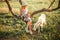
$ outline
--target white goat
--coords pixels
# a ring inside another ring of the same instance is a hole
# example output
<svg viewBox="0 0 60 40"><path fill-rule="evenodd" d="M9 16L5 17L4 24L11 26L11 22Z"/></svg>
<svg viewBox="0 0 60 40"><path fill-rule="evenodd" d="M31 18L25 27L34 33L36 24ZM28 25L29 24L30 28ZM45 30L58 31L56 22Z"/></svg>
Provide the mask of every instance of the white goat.
<svg viewBox="0 0 60 40"><path fill-rule="evenodd" d="M43 25L47 24L46 23L46 15L45 14L41 14L41 16L39 16L38 20L34 25L33 29L35 32L37 28L39 33L40 32L40 28L41 28L41 32L43 29ZM39 26L40 26L41 27L39 27Z"/></svg>

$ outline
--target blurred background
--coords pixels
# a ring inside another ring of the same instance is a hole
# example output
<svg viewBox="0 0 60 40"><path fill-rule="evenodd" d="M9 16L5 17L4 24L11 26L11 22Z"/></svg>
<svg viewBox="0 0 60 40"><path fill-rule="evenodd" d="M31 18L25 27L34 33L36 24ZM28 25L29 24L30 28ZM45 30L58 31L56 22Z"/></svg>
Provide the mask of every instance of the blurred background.
<svg viewBox="0 0 60 40"><path fill-rule="evenodd" d="M44 30L42 32L38 33L37 32L32 35L26 33L24 28L26 27L26 23L23 21L16 18L11 14L5 1L6 0L0 0L0 40L60 40L60 9L55 11L49 12L41 12L47 15L46 16L47 18L46 17L47 23L48 24L44 26ZM25 0L28 6L28 9L31 13L32 15L32 11L33 12L40 9L44 8L48 8L51 3L53 0ZM15 15L19 16L20 14L21 4L20 6L19 0L8 0L10 4ZM37 14L32 17L33 24L34 26L34 24L37 20L41 13L39 13ZM54 4L52 5L50 9L53 9L57 7L58 5L58 0L55 0ZM33 27L33 26L32 25L32 27Z"/></svg>

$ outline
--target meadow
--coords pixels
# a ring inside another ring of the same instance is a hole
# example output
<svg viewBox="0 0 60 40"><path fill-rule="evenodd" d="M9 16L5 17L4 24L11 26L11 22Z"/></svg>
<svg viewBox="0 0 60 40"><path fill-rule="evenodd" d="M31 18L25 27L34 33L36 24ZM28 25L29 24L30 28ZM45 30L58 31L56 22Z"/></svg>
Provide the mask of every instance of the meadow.
<svg viewBox="0 0 60 40"><path fill-rule="evenodd" d="M9 11L6 3L4 2L0 2L0 40L60 40L60 9L52 12L41 12L47 15L46 16L47 18L46 17L47 23L44 27L44 30L42 32L38 33L37 32L37 31L33 33L35 34L31 35L26 33L24 28L26 27L26 23L25 22L14 17ZM38 10L44 8L48 8L48 7L50 4L52 0L47 1L49 0L34 0L30 1L32 0L27 0L27 2L28 8L31 13L36 10ZM14 13L18 16L19 16L20 12L19 11L21 7L21 6L17 0L17 2L15 1L16 2L10 1L9 1ZM41 13L39 13L37 14L32 17L32 22L33 20L32 24L33 22L32 29L35 22L36 22ZM51 8L53 8L57 7L58 1L59 0L56 0L54 4Z"/></svg>

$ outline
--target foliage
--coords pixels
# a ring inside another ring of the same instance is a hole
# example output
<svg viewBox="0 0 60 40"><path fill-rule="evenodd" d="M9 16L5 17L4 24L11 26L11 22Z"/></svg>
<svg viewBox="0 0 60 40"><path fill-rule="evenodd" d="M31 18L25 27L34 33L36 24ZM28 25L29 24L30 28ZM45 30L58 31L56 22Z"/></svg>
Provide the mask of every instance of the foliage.
<svg viewBox="0 0 60 40"><path fill-rule="evenodd" d="M0 10L0 38L1 40L60 40L60 9L56 11L53 11L53 12L42 12L47 15L46 16L47 18L46 19L47 20L47 24L44 26L44 30L41 32L40 33L37 33L37 31L36 32L35 31L33 35L28 34L25 32L26 23L21 20L19 20L12 16L10 12L7 12L7 9L5 9L5 10L3 9L4 11ZM37 1L35 0L34 2L32 1L32 2L31 1L27 1L28 2L28 8L30 10L30 12L36 11L35 10L38 10L40 8L40 9L45 7L45 8L48 7L48 6L51 0L50 1L47 1L47 0L44 1L42 0L40 1L40 0ZM10 2L11 6L13 7L14 10L16 9L19 10L20 7L19 7L19 3L18 2ZM37 20L41 13L40 14L35 15L32 17L32 21L34 21L32 23L34 24ZM4 8L4 7L7 8L7 5L5 4L5 2L0 2L0 8ZM57 0L56 3L53 5L52 8L56 7L57 4ZM19 15L19 11L16 12L14 11L16 15ZM32 5L31 7L30 5ZM29 4L31 4L29 5ZM3 7L3 6L5 6ZM32 27L34 27L32 26ZM47 2L46 1L47 1ZM14 5L15 4L15 5ZM17 5L18 4L18 5ZM33 5L32 4L33 4ZM55 5L55 6L54 5Z"/></svg>

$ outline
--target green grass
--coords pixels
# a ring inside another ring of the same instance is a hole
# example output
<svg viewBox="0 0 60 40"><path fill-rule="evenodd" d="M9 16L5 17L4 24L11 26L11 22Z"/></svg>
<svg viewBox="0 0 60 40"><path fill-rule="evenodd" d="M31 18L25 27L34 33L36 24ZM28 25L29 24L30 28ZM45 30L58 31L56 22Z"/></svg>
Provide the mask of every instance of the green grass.
<svg viewBox="0 0 60 40"><path fill-rule="evenodd" d="M18 18L13 17L11 13L6 9L5 10L3 9L3 12L1 9L0 12L0 40L60 40L60 9L56 11L50 12L41 12L47 15L46 16L47 18L46 17L47 23L48 24L44 26L44 30L43 31L39 33L35 32L34 33L33 35L27 34L25 31L26 23L21 20L16 19ZM33 1L29 0L28 2L27 0L28 6L28 8L31 13L36 10L44 8L47 8L49 5L51 0L47 1L47 0L42 1L44 0L39 0L35 1L37 0ZM10 2L11 6L15 11L14 10L15 14L19 15L19 13L20 7L21 9L19 2ZM32 17L32 18L33 23L32 21L33 25L37 20L41 13L40 13L38 14L37 14ZM0 8L6 8L7 8L7 6L5 2L0 2ZM56 0L56 1L52 7L50 8L55 8L57 5L58 0ZM17 12L15 12L16 10ZM18 4L18 5L17 6L17 4ZM7 11L8 11L8 12L7 13ZM33 26L32 25L32 27L33 27ZM17 10L18 10L18 11L17 11Z"/></svg>

